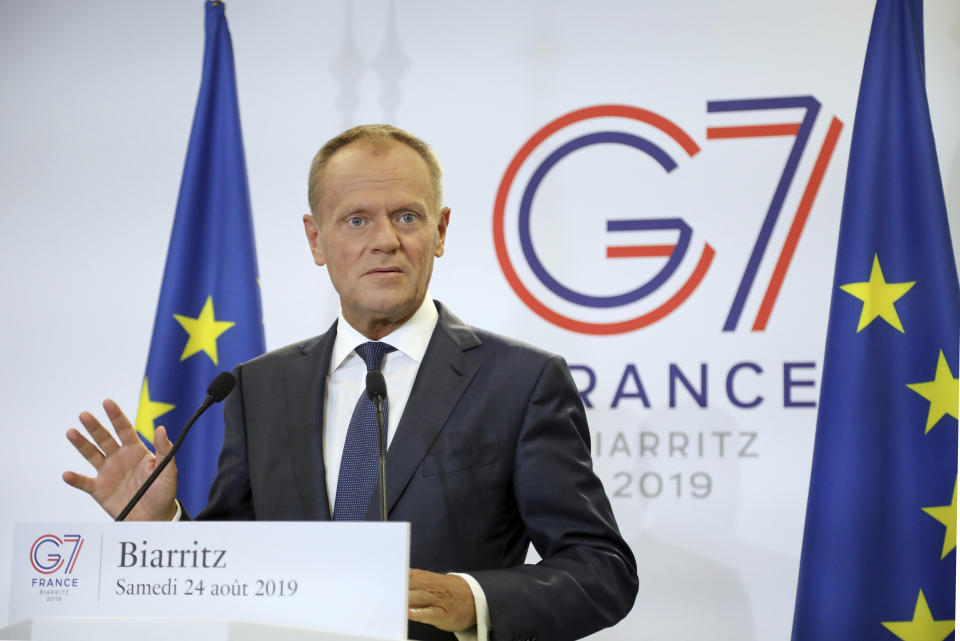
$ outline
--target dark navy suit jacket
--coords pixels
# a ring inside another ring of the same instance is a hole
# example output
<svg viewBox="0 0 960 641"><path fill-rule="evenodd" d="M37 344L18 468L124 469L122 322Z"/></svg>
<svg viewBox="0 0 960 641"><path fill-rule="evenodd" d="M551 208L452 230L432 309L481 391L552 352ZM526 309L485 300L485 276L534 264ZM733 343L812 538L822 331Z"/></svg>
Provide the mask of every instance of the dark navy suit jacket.
<svg viewBox="0 0 960 641"><path fill-rule="evenodd" d="M387 455L387 495L390 520L411 522L410 567L441 572L468 572L482 585L490 610L495 641L531 639L554 641L579 638L616 622L630 611L638 588L634 557L618 531L607 496L591 468L590 439L583 406L564 360L533 348L466 325L438 303L439 318ZM323 335L258 357L236 368L238 384L225 403L226 435L209 503L198 519L330 520L322 452L323 402L336 325ZM411 622L411 639L451 639L453 635ZM531 541L543 560L538 565L523 565ZM375 490L366 518L377 520L378 494Z"/></svg>

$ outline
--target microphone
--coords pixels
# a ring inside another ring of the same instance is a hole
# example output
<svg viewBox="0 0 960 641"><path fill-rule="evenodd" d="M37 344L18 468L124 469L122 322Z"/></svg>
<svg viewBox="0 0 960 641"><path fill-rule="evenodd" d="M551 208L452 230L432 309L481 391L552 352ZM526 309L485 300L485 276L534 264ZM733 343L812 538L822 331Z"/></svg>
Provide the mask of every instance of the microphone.
<svg viewBox="0 0 960 641"><path fill-rule="evenodd" d="M207 388L206 393L211 402L208 404L206 398L203 403L207 403L208 408L210 404L223 401L232 390L236 383L235 377L229 372L224 371L219 373Z"/></svg>
<svg viewBox="0 0 960 641"><path fill-rule="evenodd" d="M376 409L378 429L380 492L380 521L387 522L386 499L386 473L385 469L386 447L386 429L383 423L383 417L382 404L387 392L384 376L380 370L367 371L366 382L366 393Z"/></svg>
<svg viewBox="0 0 960 641"><path fill-rule="evenodd" d="M224 371L218 374L208 387L204 401L187 422L174 443L170 451L161 461L114 521L122 522L173 458L180 447L186 435L198 418L212 405L225 399L236 384L236 378L229 372Z"/></svg>

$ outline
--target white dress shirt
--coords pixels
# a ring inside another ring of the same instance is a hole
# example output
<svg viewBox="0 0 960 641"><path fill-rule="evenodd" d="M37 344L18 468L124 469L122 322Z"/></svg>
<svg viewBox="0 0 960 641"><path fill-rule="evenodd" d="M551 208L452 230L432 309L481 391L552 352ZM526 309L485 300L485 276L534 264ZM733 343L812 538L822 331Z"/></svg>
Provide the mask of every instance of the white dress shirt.
<svg viewBox="0 0 960 641"><path fill-rule="evenodd" d="M337 331L332 352L324 400L323 445L327 489L331 516L333 512L343 450L350 421L358 399L365 391L366 365L354 348L370 341L347 322L341 312L338 318ZM409 397L415 378L438 319L438 313L429 296L425 296L423 303L405 324L380 340L394 347L396 351L386 354L381 365L387 388L387 446L391 442Z"/></svg>
<svg viewBox="0 0 960 641"><path fill-rule="evenodd" d="M338 317L337 331L333 347L324 400L323 447L328 499L332 518L343 450L350 421L358 399L365 391L366 365L354 348L370 340L346 322L341 310ZM380 340L397 349L386 354L381 367L387 387L387 446L391 442L410 395L418 371L438 319L438 312L429 293L414 315L400 327ZM490 622L488 605L481 587L473 577L460 573L454 573L466 580L474 596L477 620L477 627L456 635L460 641L487 641Z"/></svg>

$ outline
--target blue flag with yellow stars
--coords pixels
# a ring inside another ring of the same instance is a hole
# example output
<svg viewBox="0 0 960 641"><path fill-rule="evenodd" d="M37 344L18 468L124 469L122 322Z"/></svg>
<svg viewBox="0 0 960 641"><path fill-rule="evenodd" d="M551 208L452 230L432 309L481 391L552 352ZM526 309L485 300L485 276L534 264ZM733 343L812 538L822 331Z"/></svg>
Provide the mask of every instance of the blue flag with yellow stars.
<svg viewBox="0 0 960 641"><path fill-rule="evenodd" d="M252 220L239 117L231 40L222 2L206 2L205 47L201 85L188 148L145 375L142 383L135 425L141 437L152 444L155 426L164 425L173 440L204 398L207 386L218 373L264 352L264 336ZM205 506L224 432L222 411L214 407L197 422L176 457L178 472L178 496L190 512Z"/></svg>
<svg viewBox="0 0 960 641"><path fill-rule="evenodd" d="M873 640L940 641L954 636L957 504L958 333L960 329L960 293L925 90L921 2L917 0L878 0L874 14L854 125L841 222L793 629L793 641Z"/></svg>

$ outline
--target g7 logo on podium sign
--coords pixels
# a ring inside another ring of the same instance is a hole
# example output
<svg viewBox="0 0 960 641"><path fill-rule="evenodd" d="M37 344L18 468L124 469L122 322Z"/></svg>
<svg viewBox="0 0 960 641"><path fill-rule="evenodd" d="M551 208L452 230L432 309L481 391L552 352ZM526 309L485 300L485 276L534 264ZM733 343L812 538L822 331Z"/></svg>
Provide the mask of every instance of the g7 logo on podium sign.
<svg viewBox="0 0 960 641"><path fill-rule="evenodd" d="M580 333L600 335L619 334L646 327L668 316L694 294L709 270L717 251L707 241L694 242L694 229L682 216L634 217L605 214L615 207L590 207L586 215L564 223L575 226L576 245L605 246L606 260L635 259L629 272L585 259L570 260L565 252L551 251L550 237L557 231L543 221L553 215L563 216L567 196L590 180L560 169L588 152L608 154L600 163L613 172L634 161L618 149L643 153L667 176L702 150L692 137L670 120L651 111L628 105L599 105L573 111L550 122L528 139L511 161L501 181L494 204L493 231L495 250L502 270L514 292L532 311L555 325ZM820 109L820 103L810 96L708 101L707 113L803 111L799 122L707 127L706 140L794 136L794 141L731 302L722 330L735 331L764 258ZM835 116L831 121L785 237L753 323L753 331L765 330L843 124ZM606 218L602 225L611 242L595 230L598 219ZM554 176L547 196L542 195L548 176ZM637 176L624 172L620 181L638 180ZM635 193L623 199L635 206ZM653 209L670 207L668 202L652 205ZM534 224L534 209L541 223ZM635 240L621 244L619 238Z"/></svg>
<svg viewBox="0 0 960 641"><path fill-rule="evenodd" d="M46 534L37 538L32 544L29 555L31 564L38 573L45 574L54 574L62 569L64 574L72 574L84 540L81 535L71 534L65 535L61 538L52 534Z"/></svg>

